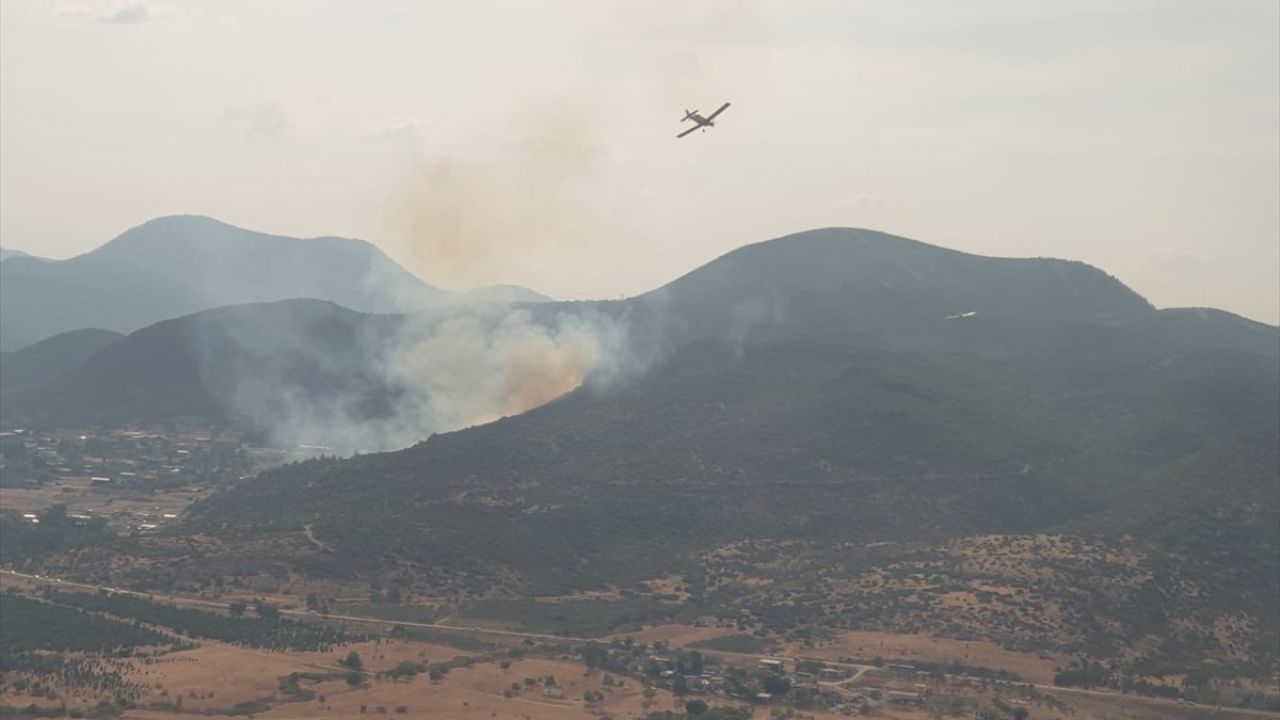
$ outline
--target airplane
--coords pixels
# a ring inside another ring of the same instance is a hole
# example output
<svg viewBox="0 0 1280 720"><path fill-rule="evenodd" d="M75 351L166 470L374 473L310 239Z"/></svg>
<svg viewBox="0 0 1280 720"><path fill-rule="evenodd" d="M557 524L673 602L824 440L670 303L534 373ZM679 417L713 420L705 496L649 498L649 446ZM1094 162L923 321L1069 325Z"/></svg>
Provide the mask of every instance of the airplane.
<svg viewBox="0 0 1280 720"><path fill-rule="evenodd" d="M731 105L727 101L715 111L708 116L704 117L696 110L690 111L686 109L686 115L680 122L691 121L696 125L675 136L681 138L699 129L705 130L708 127L714 127L714 119L721 113Z"/></svg>

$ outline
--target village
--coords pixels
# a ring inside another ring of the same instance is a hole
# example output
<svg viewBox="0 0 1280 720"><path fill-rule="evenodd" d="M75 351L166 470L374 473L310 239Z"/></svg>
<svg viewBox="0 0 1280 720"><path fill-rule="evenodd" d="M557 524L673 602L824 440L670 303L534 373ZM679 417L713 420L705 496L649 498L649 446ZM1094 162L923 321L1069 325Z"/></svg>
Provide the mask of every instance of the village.
<svg viewBox="0 0 1280 720"><path fill-rule="evenodd" d="M115 534L146 534L176 520L187 506L218 488L253 475L263 469L315 454L314 449L300 448L291 451L247 445L234 433L197 429L44 430L17 428L0 431L0 487L4 488L0 511L17 512L26 523L39 524L41 514L58 505L69 519L82 523L97 519Z"/></svg>
<svg viewBox="0 0 1280 720"><path fill-rule="evenodd" d="M656 670L656 684L680 696L691 690L746 701L755 705L771 705L779 702L801 709L824 708L846 715L865 715L884 705L924 707L928 684L923 681L928 675L907 664L881 663L881 666L774 658L760 658L754 665L725 663L713 655L704 656L696 650L679 654L675 659L662 655L652 655L648 659L645 673L651 677Z"/></svg>

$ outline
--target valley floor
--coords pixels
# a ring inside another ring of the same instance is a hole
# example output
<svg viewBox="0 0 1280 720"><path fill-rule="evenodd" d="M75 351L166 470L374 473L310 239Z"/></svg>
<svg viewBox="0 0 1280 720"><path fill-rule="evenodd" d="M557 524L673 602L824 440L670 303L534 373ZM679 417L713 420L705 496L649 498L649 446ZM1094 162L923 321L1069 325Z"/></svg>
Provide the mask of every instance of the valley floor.
<svg viewBox="0 0 1280 720"><path fill-rule="evenodd" d="M491 628L433 623L404 623L425 630L448 630L450 634L429 641L385 636L315 652L274 652L203 640L197 648L131 658L126 678L146 690L120 717L140 719L185 716L289 719L386 717L469 719L635 718L666 710L682 712L686 700L700 698L712 706L741 706L742 700L712 693L677 696L663 682L591 668L564 643L582 640ZM1110 720L1154 720L1158 718L1279 718L1277 713L1244 709L1228 710L1107 691L1058 688L1044 682L1059 659L1043 655L1017 653L984 643L887 633L844 632L818 647L786 645L772 654L700 650L723 668L754 669L765 657L781 657L791 670L799 660L821 660L848 673L844 679L817 682L818 687L859 696L871 691L921 693L923 707L896 706L880 701L868 707L870 716L906 720L946 717L973 717L977 708L1005 708L996 717L1011 717L1021 707L1032 717ZM726 633L721 629L669 623L602 640L658 645L673 654ZM72 687L55 688L56 699L26 695L7 681L0 693L0 706L91 709L111 694ZM913 662L956 662L969 666L1017 672L1029 682L984 681L965 675L927 676L901 670ZM0 578L4 590L27 593L51 585L63 590L92 590L89 586L6 571ZM847 715L830 708L800 709L776 702L753 707L753 717L789 717L827 720ZM390 677L390 671L405 662L453 665L442 677ZM363 659L364 681L353 687L341 660L353 651ZM343 622L366 632L391 628L385 619L350 617ZM183 596L150 595L151 599L207 609L210 602ZM873 651L889 661L884 667L842 662L839 658L862 657ZM298 692L284 691L283 678L300 677Z"/></svg>

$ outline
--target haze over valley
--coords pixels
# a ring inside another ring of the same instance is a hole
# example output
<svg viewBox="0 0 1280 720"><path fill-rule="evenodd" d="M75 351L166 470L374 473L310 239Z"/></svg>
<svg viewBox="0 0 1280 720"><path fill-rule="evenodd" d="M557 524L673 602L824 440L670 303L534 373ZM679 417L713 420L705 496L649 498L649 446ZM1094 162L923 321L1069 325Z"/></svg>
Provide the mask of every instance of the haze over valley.
<svg viewBox="0 0 1280 720"><path fill-rule="evenodd" d="M938 5L707 3L658 9L620 3L353 4L263 5L91 1L0 5L0 717L538 720L833 720L840 717L1118 720L1280 717L1280 328L1278 259L1280 150L1277 14L1267 3L1150 5L1141 2Z"/></svg>

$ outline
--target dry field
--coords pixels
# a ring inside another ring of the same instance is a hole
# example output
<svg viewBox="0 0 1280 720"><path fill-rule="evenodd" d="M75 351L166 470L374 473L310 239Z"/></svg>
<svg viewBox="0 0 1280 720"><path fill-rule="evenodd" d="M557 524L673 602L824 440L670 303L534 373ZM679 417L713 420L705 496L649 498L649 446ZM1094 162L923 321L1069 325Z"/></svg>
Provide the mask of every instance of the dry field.
<svg viewBox="0 0 1280 720"><path fill-rule="evenodd" d="M568 659L528 658L512 659L504 669L499 661L480 658L472 667L456 667L438 683L421 674L410 679L371 679L352 689L340 675L318 682L303 679L301 686L316 693L312 699L292 702L274 699L270 709L254 712L253 717L272 720L367 720L371 717L438 718L445 720L592 720L608 715L618 719L642 717L647 712L679 708L683 703L664 689L645 699L642 686L636 678L618 677L622 684L604 685L604 674ZM337 660L351 650L359 652L368 670L388 670L401 660L434 661L467 655L466 651L436 643L384 639L342 647L327 653L274 653L207 643L200 648L137 662L130 678L153 688L139 705L158 700L170 702L181 696L184 713L198 712L200 717L229 717L233 704L279 697L279 678L292 673L323 673L340 671ZM1007 702L1026 705L1033 718L1061 718L1073 720L1189 720L1198 717L1249 719L1279 717L1262 713L1227 712L1211 714L1208 709L1132 697L1110 697L1067 691L1052 691L1061 703L1058 707L1005 695ZM881 647L924 656L957 650L930 638L896 636L882 633L849 633L838 639L845 653ZM921 720L944 717L922 709L881 706L872 716L893 720ZM934 691L948 692L989 703L995 691L977 687L935 686ZM137 709L126 711L122 717L143 720L174 717L171 711ZM845 716L825 711L800 711L794 717L809 720L833 720ZM5 692L0 703L25 706L33 699ZM583 701L583 692L602 691L605 699L589 708ZM674 625L654 629L654 636L681 638ZM734 704L720 697L705 697L713 706ZM548 676L556 678L553 691L544 682ZM988 648L966 647L971 656ZM767 711L758 708L755 718L769 717Z"/></svg>
<svg viewBox="0 0 1280 720"><path fill-rule="evenodd" d="M603 640L631 638L638 642L649 643L657 641L665 642L674 647L682 647L698 642L720 636L738 634L733 628L713 627L700 627L688 625L672 624L647 627L639 631L610 636Z"/></svg>
<svg viewBox="0 0 1280 720"><path fill-rule="evenodd" d="M206 490L197 492L189 488L157 491L151 494L120 489L93 486L88 477L67 477L40 486L4 488L0 495L0 510L10 510L26 513L35 513L46 509L55 504L66 504L69 514L89 514L107 518L116 513L128 513L136 516L153 515L157 524L162 523L164 513L178 515L192 503L208 494Z"/></svg>
<svg viewBox="0 0 1280 720"><path fill-rule="evenodd" d="M805 648L795 643L785 647L782 655L835 660L844 657L866 660L879 657L891 662L959 662L966 665L1011 671L1032 682L1040 684L1052 684L1055 669L1066 664L1070 659L1043 653L1035 654L1012 651L986 641L965 641L935 637L925 634L902 634L874 631L842 631L833 638Z"/></svg>

